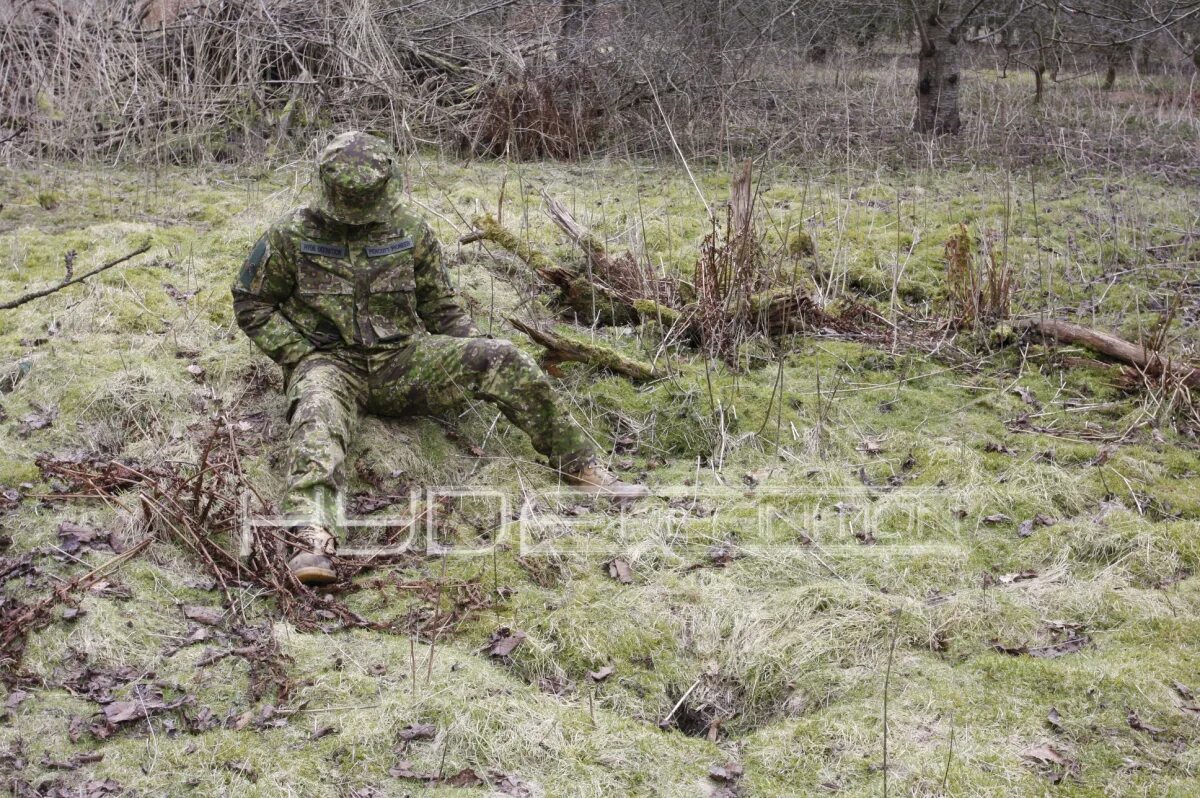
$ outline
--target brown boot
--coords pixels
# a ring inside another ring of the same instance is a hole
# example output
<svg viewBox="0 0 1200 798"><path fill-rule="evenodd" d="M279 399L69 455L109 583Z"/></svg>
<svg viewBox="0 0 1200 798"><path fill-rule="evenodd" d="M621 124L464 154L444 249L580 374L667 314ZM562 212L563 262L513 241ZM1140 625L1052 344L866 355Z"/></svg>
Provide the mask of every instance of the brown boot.
<svg viewBox="0 0 1200 798"><path fill-rule="evenodd" d="M599 462L593 459L585 464L577 471L566 475L568 480L582 492L606 496L618 502L634 501L649 496L649 490L643 485L625 482Z"/></svg>
<svg viewBox="0 0 1200 798"><path fill-rule="evenodd" d="M304 526L296 529L296 535L308 545L308 549L299 551L289 560L288 567L297 580L306 585L324 585L336 581L337 577L332 558L336 553L337 540L326 528L317 526Z"/></svg>

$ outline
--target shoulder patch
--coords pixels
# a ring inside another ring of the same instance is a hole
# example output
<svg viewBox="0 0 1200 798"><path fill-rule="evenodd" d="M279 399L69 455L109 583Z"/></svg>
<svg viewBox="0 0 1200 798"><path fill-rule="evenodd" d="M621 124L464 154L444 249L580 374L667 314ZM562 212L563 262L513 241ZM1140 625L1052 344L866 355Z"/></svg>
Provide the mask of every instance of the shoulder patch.
<svg viewBox="0 0 1200 798"><path fill-rule="evenodd" d="M368 258L374 258L381 257L413 249L414 245L411 237L403 237L378 246L369 246L365 247L365 251Z"/></svg>
<svg viewBox="0 0 1200 798"><path fill-rule="evenodd" d="M349 252L347 247L340 245L324 244L305 240L300 241L300 251L304 254L310 254L343 259L348 258Z"/></svg>
<svg viewBox="0 0 1200 798"><path fill-rule="evenodd" d="M243 265L238 278L238 288L247 291L252 291L260 287L262 280L258 279L261 269L270 259L269 247L267 241L267 236L263 235L258 240Z"/></svg>

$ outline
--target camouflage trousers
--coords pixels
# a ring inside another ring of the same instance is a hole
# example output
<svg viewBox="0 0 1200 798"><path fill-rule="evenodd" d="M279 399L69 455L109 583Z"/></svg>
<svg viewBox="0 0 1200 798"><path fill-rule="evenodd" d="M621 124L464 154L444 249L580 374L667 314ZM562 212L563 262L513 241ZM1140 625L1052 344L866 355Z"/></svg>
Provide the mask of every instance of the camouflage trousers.
<svg viewBox="0 0 1200 798"><path fill-rule="evenodd" d="M361 411L380 416L400 418L444 412L472 399L488 401L497 407L509 421L528 434L535 449L549 459L551 466L567 472L579 469L593 455L580 430L560 408L549 380L534 361L509 341L432 335L418 338L404 348L389 350L344 349L314 352L301 360L293 370L288 385L290 438L288 468L288 485L282 508L286 517L336 529L347 448Z"/></svg>

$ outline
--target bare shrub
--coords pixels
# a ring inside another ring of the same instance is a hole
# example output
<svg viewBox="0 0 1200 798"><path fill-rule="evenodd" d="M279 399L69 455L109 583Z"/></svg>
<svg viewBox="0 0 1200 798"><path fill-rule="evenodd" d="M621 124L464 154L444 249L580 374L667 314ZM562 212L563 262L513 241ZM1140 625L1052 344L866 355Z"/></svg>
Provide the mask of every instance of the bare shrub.
<svg viewBox="0 0 1200 798"><path fill-rule="evenodd" d="M735 175L731 188L731 199L726 207L723 225L715 214L711 218L712 230L703 240L695 270L695 281L701 345L707 356L731 359L735 357L739 345L752 331L752 308L754 296L769 286L770 280L754 221L755 196L752 185L752 163L746 160Z"/></svg>

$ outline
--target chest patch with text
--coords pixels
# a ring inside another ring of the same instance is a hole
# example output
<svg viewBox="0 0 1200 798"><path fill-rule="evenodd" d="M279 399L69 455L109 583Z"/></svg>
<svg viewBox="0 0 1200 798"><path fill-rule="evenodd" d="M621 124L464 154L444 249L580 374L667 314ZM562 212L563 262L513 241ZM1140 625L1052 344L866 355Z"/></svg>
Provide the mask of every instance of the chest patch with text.
<svg viewBox="0 0 1200 798"><path fill-rule="evenodd" d="M301 241L300 246L300 251L304 254L319 255L329 257L346 259L349 255L348 247L339 245L325 244L309 241Z"/></svg>
<svg viewBox="0 0 1200 798"><path fill-rule="evenodd" d="M411 237L406 237L376 246L369 246L365 247L365 252L368 258L374 258L387 256L412 249L414 245Z"/></svg>

